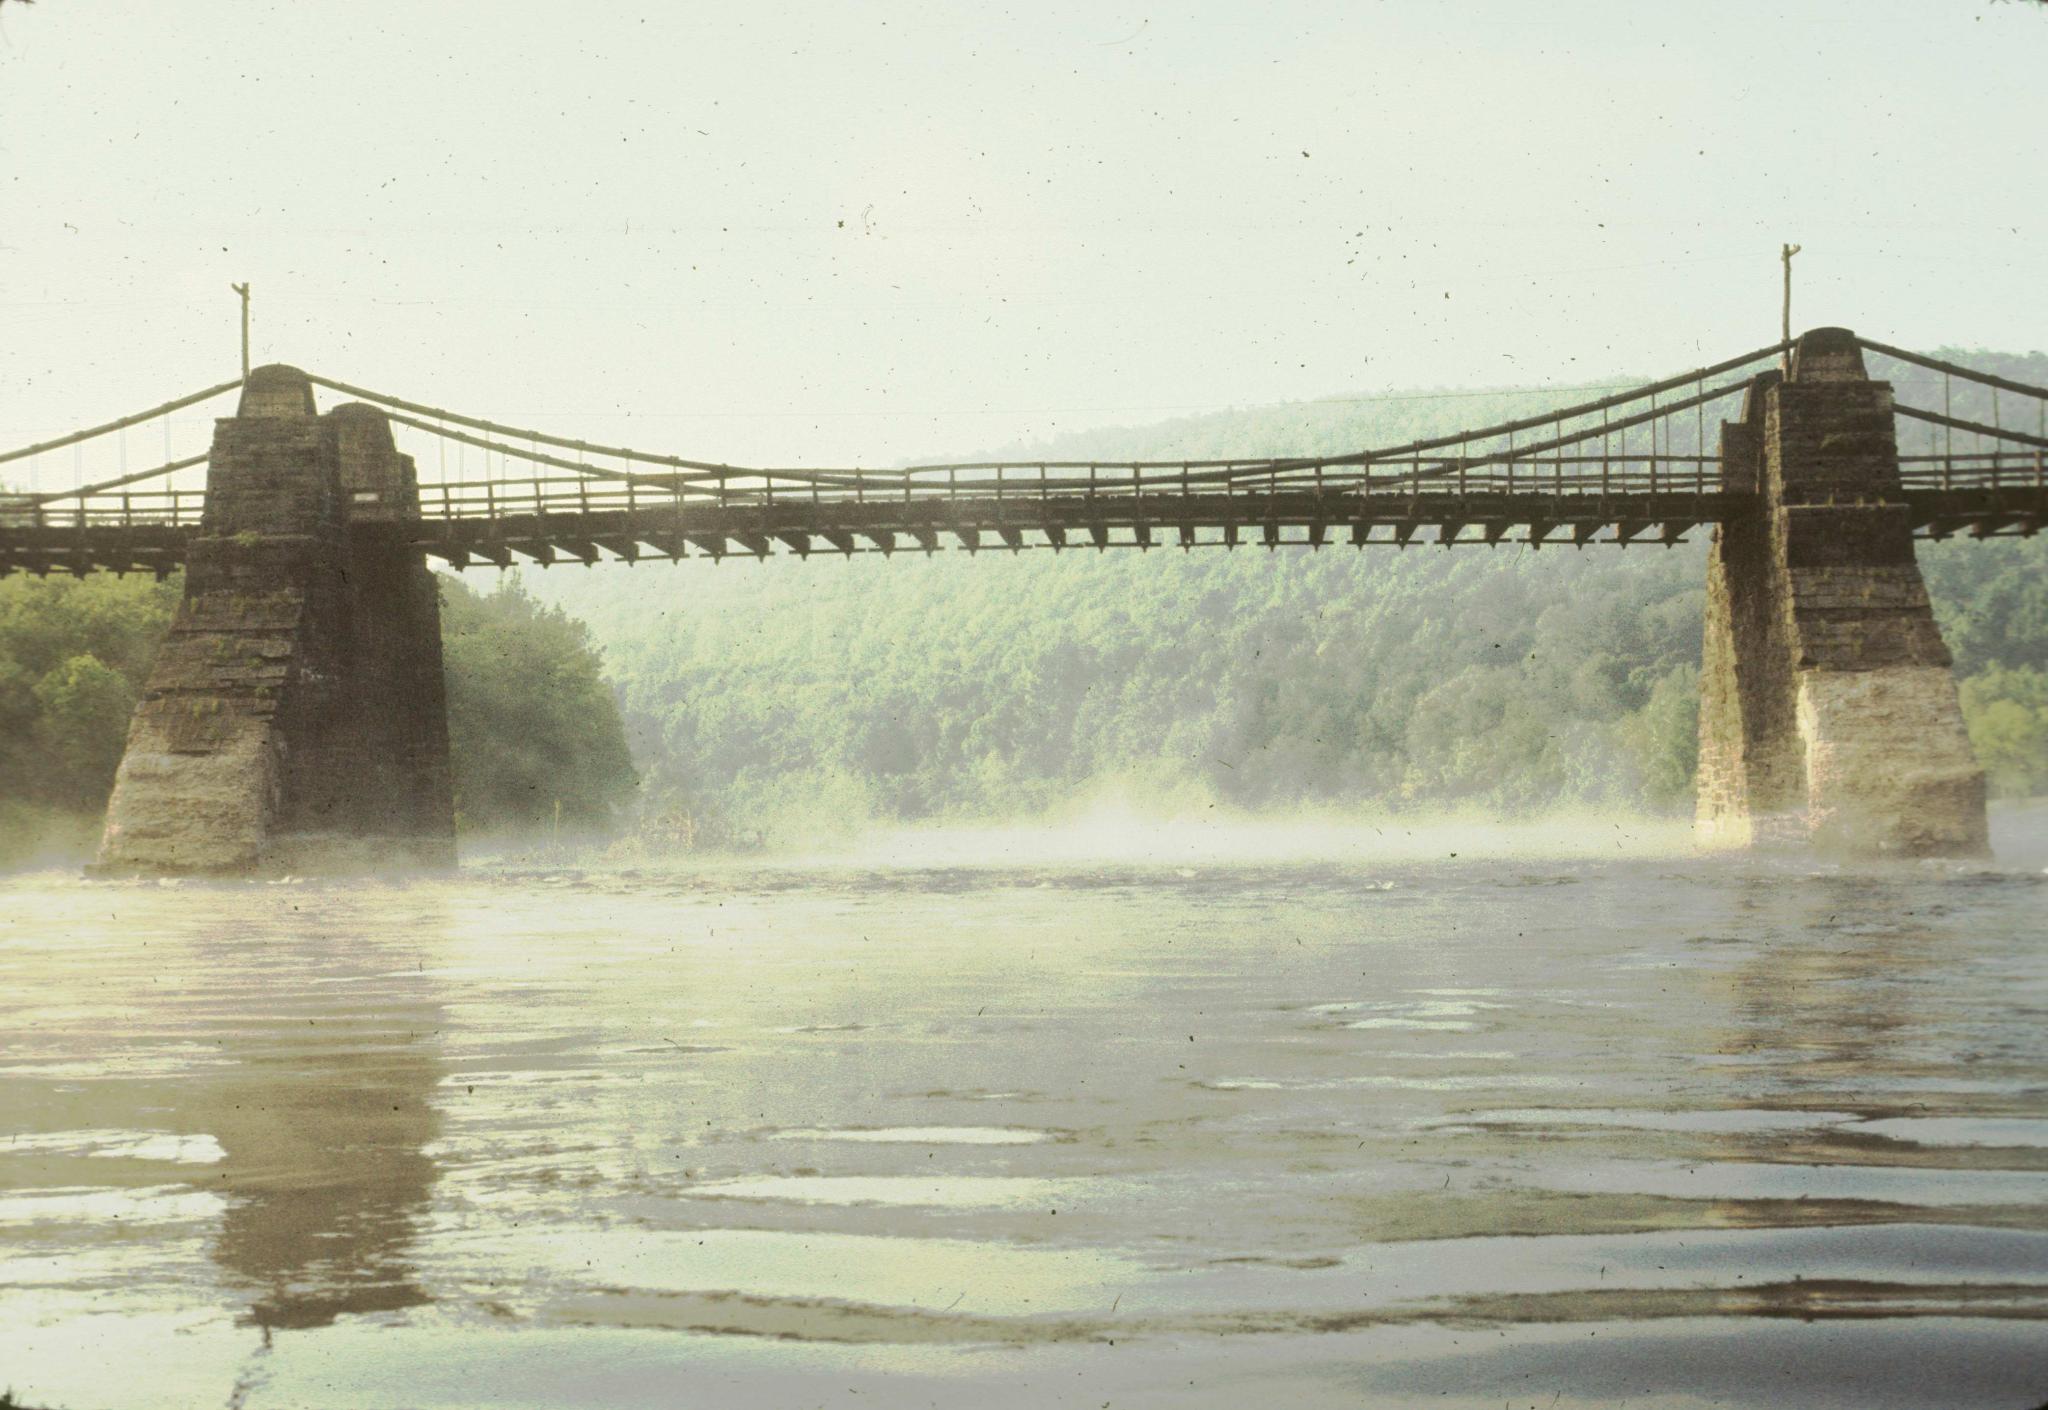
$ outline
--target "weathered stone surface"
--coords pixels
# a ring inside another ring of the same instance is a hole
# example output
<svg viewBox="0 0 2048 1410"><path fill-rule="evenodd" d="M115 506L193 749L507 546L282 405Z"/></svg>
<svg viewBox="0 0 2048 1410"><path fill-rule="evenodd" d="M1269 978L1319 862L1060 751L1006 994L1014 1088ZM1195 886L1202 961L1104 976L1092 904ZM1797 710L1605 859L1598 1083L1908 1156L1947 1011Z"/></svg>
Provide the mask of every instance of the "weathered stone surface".
<svg viewBox="0 0 2048 1410"><path fill-rule="evenodd" d="M1800 672L1797 707L1798 728L1808 770L1808 824L1814 841L1829 850L1864 855L1970 855L1986 848L1985 780L1964 731L1953 673L1945 666L1906 666L1862 670L1812 670Z"/></svg>
<svg viewBox="0 0 2048 1410"><path fill-rule="evenodd" d="M110 805L99 864L106 870L225 873L453 862L453 829L437 594L421 556L388 537L375 541L349 532L351 496L368 490L380 520L418 513L412 464L394 450L384 418L363 407L316 417L310 384L292 368L262 368L250 375L237 416L217 423L202 535L190 552L185 597L136 713Z"/></svg>
<svg viewBox="0 0 2048 1410"><path fill-rule="evenodd" d="M273 836L279 786L275 741L267 721L244 715L219 717L204 734L183 734L139 715L121 764L100 861L102 868L188 873L228 873L249 870L261 865Z"/></svg>
<svg viewBox="0 0 2048 1410"><path fill-rule="evenodd" d="M1740 422L1723 427L1724 481L1757 492L1756 512L1718 527L1711 556L1701 692L1697 835L1710 847L1800 842L1858 855L1969 855L1987 846L1983 775L1971 756L1950 667L1914 556L1909 522L1902 502L1889 387L1865 377L1859 346L1845 330L1815 330L1800 341L1789 378L1767 373L1753 384Z"/></svg>
<svg viewBox="0 0 2048 1410"><path fill-rule="evenodd" d="M213 593L199 599L188 599L183 605L183 624L192 630L223 631L296 632L303 623L305 604L304 595L288 587L271 592Z"/></svg>

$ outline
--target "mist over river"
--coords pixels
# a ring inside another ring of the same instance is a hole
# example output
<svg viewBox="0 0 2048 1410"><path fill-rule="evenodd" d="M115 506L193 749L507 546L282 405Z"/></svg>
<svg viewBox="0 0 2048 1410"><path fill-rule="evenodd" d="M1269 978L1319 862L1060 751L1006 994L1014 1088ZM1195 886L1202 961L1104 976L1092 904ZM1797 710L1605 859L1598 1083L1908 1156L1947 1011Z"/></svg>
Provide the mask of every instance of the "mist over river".
<svg viewBox="0 0 2048 1410"><path fill-rule="evenodd" d="M630 869L495 861L414 883L99 884L54 871L0 878L0 1385L35 1407L686 1406L2038 1406L2048 1395L2048 812L1995 813L1996 862L1872 867L1691 856L1681 838L1604 825L1487 831L927 837L846 857Z"/></svg>

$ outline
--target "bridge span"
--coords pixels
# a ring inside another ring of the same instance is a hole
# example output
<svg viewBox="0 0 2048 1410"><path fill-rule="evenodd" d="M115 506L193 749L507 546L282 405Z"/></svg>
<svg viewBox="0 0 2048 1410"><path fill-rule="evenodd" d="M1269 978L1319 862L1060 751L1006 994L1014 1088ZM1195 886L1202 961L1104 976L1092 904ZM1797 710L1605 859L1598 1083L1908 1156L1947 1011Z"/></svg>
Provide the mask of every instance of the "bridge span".
<svg viewBox="0 0 2048 1410"><path fill-rule="evenodd" d="M114 870L217 872L453 859L453 835L436 593L427 567L739 556L1130 548L1675 544L1702 530L1713 536L1703 654L1698 829L1706 845L1815 844L1855 855L1958 855L1985 849L1984 780L1970 753L1949 665L1914 557L1915 537L2032 535L2047 512L2048 392L1831 330L1655 383L1474 431L1328 456L1161 462L968 462L882 470L742 466L684 459L515 428L278 366L101 426L0 456L0 465L101 437L235 390L240 399L205 453L63 491L0 494L0 572L186 571L184 601L138 708L109 811L100 864ZM1866 368L1865 351L1990 389L1990 422L1900 403ZM392 438L394 424L480 455L498 473L425 482ZM2032 401L2035 432L1998 412L2000 394ZM1901 454L1905 424L1926 428L1927 452ZM321 415L316 386L355 399ZM204 464L203 489L174 483Z"/></svg>

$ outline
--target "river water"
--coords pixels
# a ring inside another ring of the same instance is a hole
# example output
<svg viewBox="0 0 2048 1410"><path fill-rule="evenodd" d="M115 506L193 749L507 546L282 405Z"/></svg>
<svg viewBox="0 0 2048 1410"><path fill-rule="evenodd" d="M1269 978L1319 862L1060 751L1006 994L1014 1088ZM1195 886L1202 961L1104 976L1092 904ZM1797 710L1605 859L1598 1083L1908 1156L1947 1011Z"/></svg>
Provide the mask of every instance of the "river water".
<svg viewBox="0 0 2048 1410"><path fill-rule="evenodd" d="M1670 837L1584 827L1523 834L1180 836L1044 847L992 835L830 860L639 870L496 861L447 879L373 885L92 883L48 872L0 879L0 1383L38 1407L1367 1405L2033 1407L2048 1399L2048 815L2001 815L1997 863L1866 868L1690 857Z"/></svg>

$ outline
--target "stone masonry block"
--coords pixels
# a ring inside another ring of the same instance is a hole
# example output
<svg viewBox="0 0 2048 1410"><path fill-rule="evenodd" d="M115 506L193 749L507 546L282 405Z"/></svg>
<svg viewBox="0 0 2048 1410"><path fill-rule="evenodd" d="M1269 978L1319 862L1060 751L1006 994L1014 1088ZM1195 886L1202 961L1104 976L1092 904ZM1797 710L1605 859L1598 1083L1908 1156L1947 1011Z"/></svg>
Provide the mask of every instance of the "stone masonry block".
<svg viewBox="0 0 2048 1410"><path fill-rule="evenodd" d="M1986 835L1982 775L1969 751L1950 667L1917 565L1900 485L1890 389L1866 379L1857 342L1844 330L1817 330L1800 339L1790 377L1759 376L1745 400L1745 420L1723 427L1724 474L1739 480L1743 461L1760 460L1755 511L1718 527L1710 560L1701 688L1698 833L1707 845L1747 846L1794 840L1861 855L1966 855L1983 850Z"/></svg>

